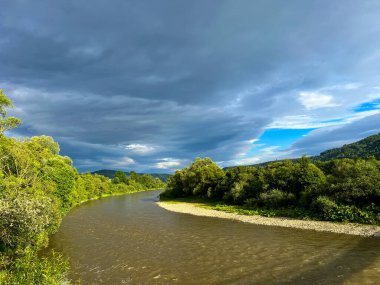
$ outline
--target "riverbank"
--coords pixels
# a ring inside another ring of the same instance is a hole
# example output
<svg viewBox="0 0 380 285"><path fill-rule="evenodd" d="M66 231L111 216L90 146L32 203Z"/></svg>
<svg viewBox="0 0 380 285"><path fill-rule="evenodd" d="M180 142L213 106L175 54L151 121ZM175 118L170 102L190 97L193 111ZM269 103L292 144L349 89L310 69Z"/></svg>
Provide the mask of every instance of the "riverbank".
<svg viewBox="0 0 380 285"><path fill-rule="evenodd" d="M245 215L232 212L228 212L214 209L210 206L200 203L192 203L172 201L161 201L156 203L157 205L169 211L194 215L199 216L211 217L235 220L242 222L260 225L273 226L292 228L318 231L361 236L368 237L380 237L380 226L372 225L366 225L350 223L344 224L324 221L304 220L280 217L266 217L258 215Z"/></svg>
<svg viewBox="0 0 380 285"><path fill-rule="evenodd" d="M113 193L105 194L84 200L80 201L79 203L75 204L73 208L74 208L84 203L109 197L119 196L136 193L142 192L151 191L161 190L163 188L150 188L152 189L147 189L135 191L127 192L117 192Z"/></svg>

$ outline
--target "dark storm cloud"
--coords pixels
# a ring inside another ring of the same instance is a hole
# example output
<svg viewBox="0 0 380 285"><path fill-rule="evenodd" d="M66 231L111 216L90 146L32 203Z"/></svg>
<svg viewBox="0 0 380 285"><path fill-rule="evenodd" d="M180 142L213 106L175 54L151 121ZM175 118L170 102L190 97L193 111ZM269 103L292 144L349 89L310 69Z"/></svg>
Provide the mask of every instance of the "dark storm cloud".
<svg viewBox="0 0 380 285"><path fill-rule="evenodd" d="M48 134L54 136L62 145L62 152L73 157L76 164L82 170L103 167L135 168L141 170L160 168L164 165L184 163L195 156L209 156L218 161L232 160L251 146L250 140L257 138L270 124L287 116L313 116L298 99L299 92L347 82L359 82L368 87L379 83L379 54L377 48L380 42L378 20L380 3L376 1L347 1L343 4L336 1L252 1L101 1L0 0L0 86L15 102L18 108L15 113L23 118L25 123L16 133L20 135ZM313 114L329 120L332 115L345 116L349 110L341 108ZM352 106L361 100L351 99L343 104Z"/></svg>

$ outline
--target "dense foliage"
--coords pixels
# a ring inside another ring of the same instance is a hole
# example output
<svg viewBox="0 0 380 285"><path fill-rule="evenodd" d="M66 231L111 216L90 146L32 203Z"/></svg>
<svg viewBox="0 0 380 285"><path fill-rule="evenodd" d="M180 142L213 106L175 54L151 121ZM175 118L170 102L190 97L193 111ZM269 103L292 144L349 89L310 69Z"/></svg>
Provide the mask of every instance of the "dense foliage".
<svg viewBox="0 0 380 285"><path fill-rule="evenodd" d="M124 181L118 180L116 176L113 180L101 175L81 174L72 166L71 158L59 155L59 145L50 137L46 136L34 137L21 140L7 137L2 132L20 124L20 120L11 117L7 117L6 108L11 106L11 101L0 91L0 284L61 284L64 276L64 271L67 267L65 262L57 255L50 259L41 260L36 256L36 251L47 244L48 235L55 232L58 228L63 217L72 207L86 200L119 193L127 193L162 187L164 185L162 181L147 175L138 176L134 175Z"/></svg>
<svg viewBox="0 0 380 285"><path fill-rule="evenodd" d="M103 170L98 170L91 173L93 174L97 174L105 176L112 179L116 173L118 171L114 170L102 169ZM159 178L162 182L166 182L170 175L171 174L159 173L149 173L149 177L150 176L154 178ZM130 176L132 172L124 172L127 176L128 177ZM138 175L144 175L144 173L138 173Z"/></svg>
<svg viewBox="0 0 380 285"><path fill-rule="evenodd" d="M164 185L163 181L148 174L137 174L136 172L132 171L128 174L130 175L128 177L125 172L119 171L117 171L114 176L113 181L114 183L118 183L122 182L127 185L136 185L140 184L141 185L148 189L156 189L164 187Z"/></svg>
<svg viewBox="0 0 380 285"><path fill-rule="evenodd" d="M283 161L260 167L236 167L224 171L208 158L195 160L190 166L176 172L168 181L166 189L162 196L175 198L186 197L199 197L219 201L232 205L240 205L253 209L282 209L281 213L291 216L300 216L305 215L324 220L337 221L345 221L374 224L380 224L380 162L374 158L366 159L336 159L324 162L318 162L312 163L308 158L304 157L296 161Z"/></svg>
<svg viewBox="0 0 380 285"><path fill-rule="evenodd" d="M317 158L321 160L330 160L334 158L367 158L374 157L380 160L380 133L366 138L357 142L350 144L345 145L339 148L332 149L321 153Z"/></svg>

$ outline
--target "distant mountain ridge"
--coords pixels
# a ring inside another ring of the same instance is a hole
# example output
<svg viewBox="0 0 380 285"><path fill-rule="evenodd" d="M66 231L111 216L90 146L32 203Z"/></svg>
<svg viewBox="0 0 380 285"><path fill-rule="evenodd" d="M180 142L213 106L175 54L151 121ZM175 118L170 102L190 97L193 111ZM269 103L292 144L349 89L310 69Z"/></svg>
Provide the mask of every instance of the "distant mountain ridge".
<svg viewBox="0 0 380 285"><path fill-rule="evenodd" d="M368 137L353 143L344 145L340 147L324 151L317 156L311 156L310 159L316 161L316 160L325 161L333 159L344 158L361 158L366 159L373 156L380 161L380 133ZM265 162L246 166L265 166L271 163L284 161L282 160L278 160L274 161L269 161ZM299 158L295 158L293 159L287 159L295 162L299 160ZM226 167L223 169L233 168L238 166L231 166L230 167Z"/></svg>
<svg viewBox="0 0 380 285"><path fill-rule="evenodd" d="M102 169L97 171L91 172L92 174L96 174L105 176L112 179L117 171L117 170ZM164 182L166 182L170 174L152 173L137 173L140 175L144 174L148 174L154 177L154 178L158 178ZM130 176L130 172L126 172L124 173L128 176Z"/></svg>
<svg viewBox="0 0 380 285"><path fill-rule="evenodd" d="M380 133L379 133L353 143L344 145L340 147L324 151L317 156L309 157L313 160L319 160L323 161L340 158L362 158L366 159L372 156L380 160ZM112 179L117 170L102 169L91 173L103 175ZM171 174L147 173L152 176L160 179L165 183L170 175ZM281 159L276 161L270 161L246 166L265 166L271 163L276 162L282 161ZM226 167L223 169L233 168L238 166L234 166ZM290 159L291 160L296 162L299 158ZM130 172L125 172L128 177Z"/></svg>
<svg viewBox="0 0 380 285"><path fill-rule="evenodd" d="M323 152L318 156L315 157L315 158L323 161L332 159L341 158L362 158L366 159L372 156L376 158L376 159L380 159L380 132L379 134L373 135L356 142L350 144L344 145L341 147L328 150Z"/></svg>

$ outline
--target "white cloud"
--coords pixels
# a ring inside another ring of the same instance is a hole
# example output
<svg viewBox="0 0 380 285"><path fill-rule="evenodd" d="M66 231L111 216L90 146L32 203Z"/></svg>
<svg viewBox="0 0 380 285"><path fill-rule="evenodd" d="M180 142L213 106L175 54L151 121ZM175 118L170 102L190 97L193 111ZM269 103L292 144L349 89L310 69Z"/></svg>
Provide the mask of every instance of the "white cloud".
<svg viewBox="0 0 380 285"><path fill-rule="evenodd" d="M280 119L273 122L268 128L275 129L305 129L320 128L332 126L336 126L348 124L355 121L380 113L380 110L371 110L355 113L348 115L340 117L332 118L328 120L322 121L318 118L310 116L305 115L293 116L286 116Z"/></svg>
<svg viewBox="0 0 380 285"><path fill-rule="evenodd" d="M286 116L279 119L270 124L268 128L277 129L303 129L320 127L322 124L311 117L306 115L298 115L296 116Z"/></svg>
<svg viewBox="0 0 380 285"><path fill-rule="evenodd" d="M137 154L146 154L151 153L156 149L155 147L151 145L137 144L129 144L124 146L125 149Z"/></svg>
<svg viewBox="0 0 380 285"><path fill-rule="evenodd" d="M237 160L232 161L232 164L230 161L230 165L251 165L259 162L260 161L260 157L248 157L250 158L245 158Z"/></svg>
<svg viewBox="0 0 380 285"><path fill-rule="evenodd" d="M181 160L173 158L161 158L159 162L154 165L156 167L154 168L162 169L166 169L175 170L181 168L183 164Z"/></svg>
<svg viewBox="0 0 380 285"><path fill-rule="evenodd" d="M176 167L180 167L181 163L177 161L170 161L166 162L160 162L155 164L156 168L163 169L171 169Z"/></svg>
<svg viewBox="0 0 380 285"><path fill-rule="evenodd" d="M367 117L378 114L380 113L380 110L367 110L369 111L365 111L357 113L356 113L350 116L347 116L344 121L345 123L349 123L366 118Z"/></svg>
<svg viewBox="0 0 380 285"><path fill-rule="evenodd" d="M369 98L367 99L374 100L379 99L380 97L380 93L372 93L367 96Z"/></svg>
<svg viewBox="0 0 380 285"><path fill-rule="evenodd" d="M301 92L299 95L299 99L302 104L309 110L324 108L335 107L339 106L338 104L334 103L333 102L333 98L332 96L316 92Z"/></svg>
<svg viewBox="0 0 380 285"><path fill-rule="evenodd" d="M280 159L282 159L284 156L289 154L288 152L283 150L279 150L279 146L269 146L259 150L257 154L255 156L249 157L240 158L228 161L224 161L217 163L220 164L223 168L224 166L241 165L251 165L256 164L262 162Z"/></svg>
<svg viewBox="0 0 380 285"><path fill-rule="evenodd" d="M129 166L133 164L135 164L135 160L129 157L122 157L119 159L102 159L103 164L105 164L109 166L111 166L115 168L123 168Z"/></svg>

